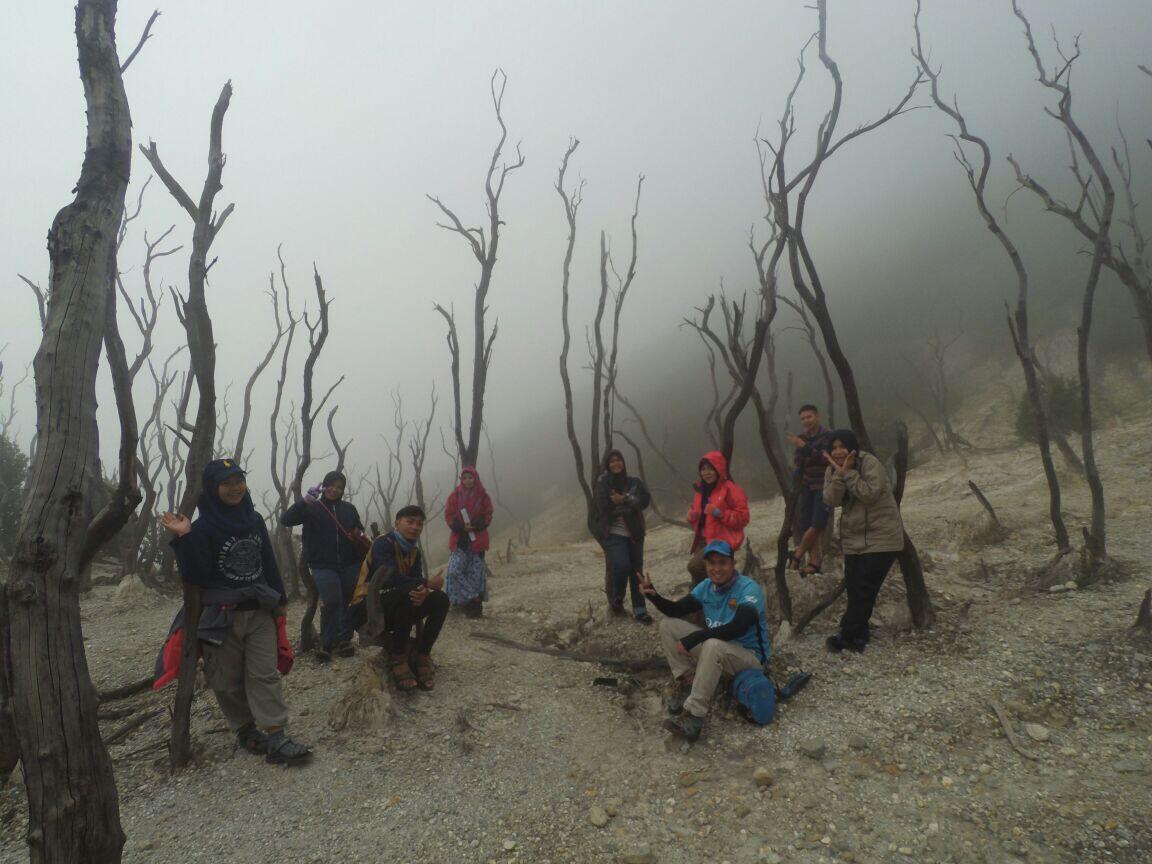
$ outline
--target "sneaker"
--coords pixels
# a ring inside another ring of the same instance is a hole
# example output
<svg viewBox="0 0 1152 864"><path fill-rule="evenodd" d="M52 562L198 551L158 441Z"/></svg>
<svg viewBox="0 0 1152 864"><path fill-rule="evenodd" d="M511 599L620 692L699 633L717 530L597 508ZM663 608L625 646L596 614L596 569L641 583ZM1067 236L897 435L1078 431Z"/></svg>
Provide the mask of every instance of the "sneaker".
<svg viewBox="0 0 1152 864"><path fill-rule="evenodd" d="M612 617L621 617L626 615L622 601L613 600L610 605L610 613Z"/></svg>
<svg viewBox="0 0 1152 864"><path fill-rule="evenodd" d="M634 615L634 620L642 624L649 625L654 624L654 621L650 614L645 611L643 611Z"/></svg>
<svg viewBox="0 0 1152 864"><path fill-rule="evenodd" d="M680 716L666 719L662 724L664 729L676 737L682 738L690 742L696 741L700 736L705 719L686 711Z"/></svg>
<svg viewBox="0 0 1152 864"><path fill-rule="evenodd" d="M310 758L312 754L311 748L297 743L287 736L285 731L281 730L267 736L267 744L266 761L271 764L290 765L302 763Z"/></svg>
<svg viewBox="0 0 1152 864"><path fill-rule="evenodd" d="M248 724L237 731L237 739L239 746L249 753L260 755L267 754L269 736L257 728L252 724Z"/></svg>
<svg viewBox="0 0 1152 864"><path fill-rule="evenodd" d="M691 692L692 681L677 678L674 683L672 693L667 702L667 711L671 716L679 715L684 709L685 703Z"/></svg>
<svg viewBox="0 0 1152 864"><path fill-rule="evenodd" d="M356 652L355 646L349 641L344 641L337 645L334 653L341 658L347 658L355 656Z"/></svg>
<svg viewBox="0 0 1152 864"><path fill-rule="evenodd" d="M839 653L849 646L839 632L828 637L825 642L826 647L830 652Z"/></svg>
<svg viewBox="0 0 1152 864"><path fill-rule="evenodd" d="M314 654L316 661L322 664L329 664L332 660L332 654L329 649L319 648L315 650Z"/></svg>
<svg viewBox="0 0 1152 864"><path fill-rule="evenodd" d="M845 640L845 647L850 651L857 653L863 653L869 643L869 640L865 638L855 638L853 639Z"/></svg>

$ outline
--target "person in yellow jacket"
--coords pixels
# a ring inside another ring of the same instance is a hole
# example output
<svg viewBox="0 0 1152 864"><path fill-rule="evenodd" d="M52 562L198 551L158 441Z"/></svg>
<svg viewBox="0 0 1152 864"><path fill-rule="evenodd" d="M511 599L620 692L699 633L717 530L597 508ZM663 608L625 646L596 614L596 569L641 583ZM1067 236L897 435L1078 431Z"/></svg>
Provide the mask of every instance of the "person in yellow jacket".
<svg viewBox="0 0 1152 864"><path fill-rule="evenodd" d="M862 653L870 640L869 622L882 584L897 556L904 549L904 529L898 505L894 498L884 465L873 454L861 451L857 437L851 430L841 429L832 433L830 450L824 456L828 463L823 492L824 501L831 508L841 507L840 529L847 597L847 608L840 622L839 632L827 638L826 645L833 653L848 649Z"/></svg>

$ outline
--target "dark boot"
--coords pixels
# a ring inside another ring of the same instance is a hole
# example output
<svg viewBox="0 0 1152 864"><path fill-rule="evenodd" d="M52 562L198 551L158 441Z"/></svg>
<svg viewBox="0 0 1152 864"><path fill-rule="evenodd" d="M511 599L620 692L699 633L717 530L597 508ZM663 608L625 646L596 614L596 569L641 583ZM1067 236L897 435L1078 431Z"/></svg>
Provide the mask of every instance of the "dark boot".
<svg viewBox="0 0 1152 864"><path fill-rule="evenodd" d="M692 683L692 679L677 678L674 683L671 695L667 702L667 710L670 715L679 715L684 709L684 705L691 692Z"/></svg>
<svg viewBox="0 0 1152 864"><path fill-rule="evenodd" d="M252 724L248 724L237 731L237 739L240 746L249 753L260 755L267 754L269 736L257 728Z"/></svg>
<svg viewBox="0 0 1152 864"><path fill-rule="evenodd" d="M682 738L690 742L696 741L700 736L705 719L685 711L681 716L666 719L662 724L664 729L676 737Z"/></svg>

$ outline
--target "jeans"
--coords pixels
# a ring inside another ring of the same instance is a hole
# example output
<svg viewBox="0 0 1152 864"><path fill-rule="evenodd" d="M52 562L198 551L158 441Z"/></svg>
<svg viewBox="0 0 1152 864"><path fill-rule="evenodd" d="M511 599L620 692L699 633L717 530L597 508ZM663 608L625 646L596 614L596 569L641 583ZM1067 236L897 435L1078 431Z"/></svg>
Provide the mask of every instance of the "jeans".
<svg viewBox="0 0 1152 864"><path fill-rule="evenodd" d="M847 607L840 623L840 634L846 640L870 640L869 622L875 603L887 574L898 555L895 551L844 555L844 568L847 598Z"/></svg>
<svg viewBox="0 0 1152 864"><path fill-rule="evenodd" d="M631 592L633 614L638 615L646 613L646 605L643 594L640 592L638 574L643 570L643 538L638 541L622 535L609 534L601 543L611 569L613 592L613 603L622 607L626 588Z"/></svg>
<svg viewBox="0 0 1152 864"><path fill-rule="evenodd" d="M329 651L339 644L351 640L354 628L350 605L359 575L360 563L338 568L312 568L311 572L318 592L320 603L320 635L322 648Z"/></svg>

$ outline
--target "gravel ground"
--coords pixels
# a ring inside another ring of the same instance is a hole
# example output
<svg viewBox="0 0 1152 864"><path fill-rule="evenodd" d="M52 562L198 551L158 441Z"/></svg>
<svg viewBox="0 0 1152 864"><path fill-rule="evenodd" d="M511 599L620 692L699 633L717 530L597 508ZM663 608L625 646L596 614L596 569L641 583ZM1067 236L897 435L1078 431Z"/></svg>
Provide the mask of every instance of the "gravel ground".
<svg viewBox="0 0 1152 864"><path fill-rule="evenodd" d="M1152 422L1146 417L1124 431L1104 431L1098 443L1111 503L1110 544L1129 576L1084 591L1036 578L1051 547L1042 521L1047 499L1034 451L1013 448L934 458L911 473L904 508L910 531L927 557L939 622L929 633L909 632L899 577L889 580L878 610L879 636L865 655L828 656L821 646L841 607L835 606L800 637L776 645L778 653L815 674L811 684L765 728L750 726L718 705L696 746L668 742L660 730L662 674L638 676L622 688L593 687L592 678L612 671L473 639L473 631L604 655L643 658L657 653L655 632L629 620L606 620L598 589L602 564L594 543L548 545L545 537L496 570L485 620L451 618L435 654L440 666L436 692L394 698L385 730L332 730L328 714L366 661L364 655L322 667L303 657L287 681L294 734L317 749L312 765L287 771L235 750L209 693L199 693L193 715L197 766L174 778L163 769L163 718L154 719L114 746L128 862L662 862L1060 862L1146 862L1152 859L1152 646L1128 630L1149 579L1151 505L1143 491L1152 444ZM170 600L101 588L83 606L90 661L98 688L124 683L146 672L175 608ZM665 526L649 534L648 557L653 580L668 595L685 588L683 530ZM22 789L17 778L0 791L0 862L25 860ZM981 513L965 486L974 478L997 506L1010 534L996 545L980 545ZM754 505L751 540L766 547L780 516L777 503ZM831 575L795 584L797 609L804 609L836 579ZM1066 506L1074 527L1087 511L1086 489L1069 477ZM1017 754L989 706L996 699L1034 760ZM170 691L119 703L144 709L168 704Z"/></svg>

